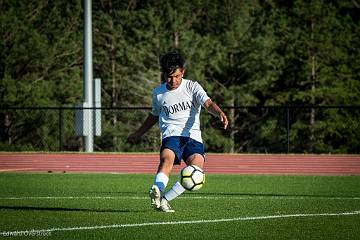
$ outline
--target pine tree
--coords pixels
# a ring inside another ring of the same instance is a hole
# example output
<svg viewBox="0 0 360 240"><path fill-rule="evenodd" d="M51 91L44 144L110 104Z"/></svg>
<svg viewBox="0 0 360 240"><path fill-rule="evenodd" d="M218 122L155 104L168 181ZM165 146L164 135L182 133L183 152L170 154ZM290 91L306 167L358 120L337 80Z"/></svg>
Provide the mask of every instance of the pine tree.
<svg viewBox="0 0 360 240"><path fill-rule="evenodd" d="M342 9L336 1L326 3L320 0L310 2L296 1L291 8L285 9L289 20L278 32L289 33L278 39L284 47L284 54L287 65L281 78L282 83L276 102L297 105L332 105L356 103L360 100L351 93L354 92L347 87L351 85L355 90L359 84L353 71L351 62L354 58L347 53L352 52L354 40L357 38L355 33L357 26L349 17L341 13ZM341 129L342 122L338 122L340 128L327 128L325 122L336 118L337 113L332 110L309 109L298 111L293 117L292 131L294 132L292 142L299 142L294 151L319 151L332 151L323 146L331 146L331 144L325 144L330 136L334 136L334 131ZM354 50L354 55L359 55L358 50ZM280 91L286 88L290 90L288 92ZM349 102L342 100L346 98Z"/></svg>
<svg viewBox="0 0 360 240"><path fill-rule="evenodd" d="M81 60L80 55L80 39L78 35L80 7L80 3L69 3L41 1L9 1L5 3L2 2L0 19L1 23L1 35L5 37L1 43L1 66L0 107L44 107L74 104L81 90L80 71ZM34 146L50 145L57 145L58 140L52 136L56 125L49 126L46 122L56 121L57 113L46 116L41 111L26 115L22 112L5 112L5 118L9 121L8 138L6 142L12 143L16 142L17 145L33 143ZM43 141L39 141L40 135L49 136Z"/></svg>

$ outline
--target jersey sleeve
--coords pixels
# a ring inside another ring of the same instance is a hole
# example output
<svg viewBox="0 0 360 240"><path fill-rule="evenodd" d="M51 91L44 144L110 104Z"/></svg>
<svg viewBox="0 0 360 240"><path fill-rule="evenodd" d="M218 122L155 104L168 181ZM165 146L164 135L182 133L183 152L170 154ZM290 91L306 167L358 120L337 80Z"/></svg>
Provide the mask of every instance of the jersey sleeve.
<svg viewBox="0 0 360 240"><path fill-rule="evenodd" d="M194 95L197 102L201 105L203 105L206 101L206 100L210 99L207 94L203 88L198 82L194 82L193 86L192 87L192 91Z"/></svg>
<svg viewBox="0 0 360 240"><path fill-rule="evenodd" d="M150 113L154 116L159 116L160 112L159 105L158 107L157 95L154 90L152 93L152 109Z"/></svg>

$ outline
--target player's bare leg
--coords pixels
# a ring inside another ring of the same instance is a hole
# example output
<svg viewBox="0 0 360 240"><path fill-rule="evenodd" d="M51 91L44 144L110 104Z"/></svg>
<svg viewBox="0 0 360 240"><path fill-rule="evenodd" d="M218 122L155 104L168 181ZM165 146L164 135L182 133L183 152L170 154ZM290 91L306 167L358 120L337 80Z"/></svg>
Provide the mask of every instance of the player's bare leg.
<svg viewBox="0 0 360 240"><path fill-rule="evenodd" d="M158 167L158 173L161 172L169 176L172 170L175 159L175 155L173 151L169 149L166 148L161 152L160 157L160 163Z"/></svg>
<svg viewBox="0 0 360 240"><path fill-rule="evenodd" d="M151 206L156 209L159 209L161 204L161 195L168 183L170 173L171 173L175 158L175 154L170 149L165 149L161 152L160 157L160 164L159 164L157 173L154 180L154 184L150 189L149 194L151 201Z"/></svg>
<svg viewBox="0 0 360 240"><path fill-rule="evenodd" d="M204 159L203 155L196 153L192 155L187 159L186 164L189 165L195 165L201 168L202 170L203 168L205 159L204 161Z"/></svg>
<svg viewBox="0 0 360 240"><path fill-rule="evenodd" d="M179 181L177 181L171 188L170 190L165 193L162 199L160 204L160 208L169 209L167 208L171 209L168 202L171 201L179 196L184 192L185 192L185 188L181 185ZM204 163L204 159L202 155L200 154L193 154L186 160L186 164L189 165L195 165L200 167L201 168L203 167Z"/></svg>

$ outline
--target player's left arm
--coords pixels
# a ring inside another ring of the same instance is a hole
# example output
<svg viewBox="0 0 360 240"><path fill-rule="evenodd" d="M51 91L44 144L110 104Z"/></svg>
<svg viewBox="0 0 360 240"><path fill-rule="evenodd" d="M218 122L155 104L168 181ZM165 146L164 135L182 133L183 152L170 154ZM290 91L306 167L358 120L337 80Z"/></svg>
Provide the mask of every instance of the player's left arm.
<svg viewBox="0 0 360 240"><path fill-rule="evenodd" d="M226 115L220 108L216 103L212 102L212 100L211 99L207 99L203 105L205 109L213 115L219 118L222 123L224 127L224 129L226 129L228 125L228 119Z"/></svg>

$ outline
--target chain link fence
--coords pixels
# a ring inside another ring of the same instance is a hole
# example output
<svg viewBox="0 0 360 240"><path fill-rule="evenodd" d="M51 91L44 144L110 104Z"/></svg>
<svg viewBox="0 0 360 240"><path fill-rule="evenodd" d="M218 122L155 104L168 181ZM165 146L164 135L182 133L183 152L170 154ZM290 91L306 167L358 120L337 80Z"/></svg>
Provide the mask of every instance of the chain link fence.
<svg viewBox="0 0 360 240"><path fill-rule="evenodd" d="M315 106L281 107L277 106L269 107L243 107L223 107L229 118L230 124L227 130L223 130L219 121L204 110L201 116L201 123L206 152L239 153L337 153L358 154L360 150L360 130L359 126L360 106L339 106L323 107ZM75 114L76 108L66 108L0 108L0 151L84 151L84 144L83 137L75 135ZM94 136L94 150L100 152L158 152L161 141L158 127L153 127L144 137L141 143L133 145L126 141L128 135L137 129L149 113L150 109L145 107L137 108L125 107L127 108L101 108L101 120L102 130L101 136Z"/></svg>

